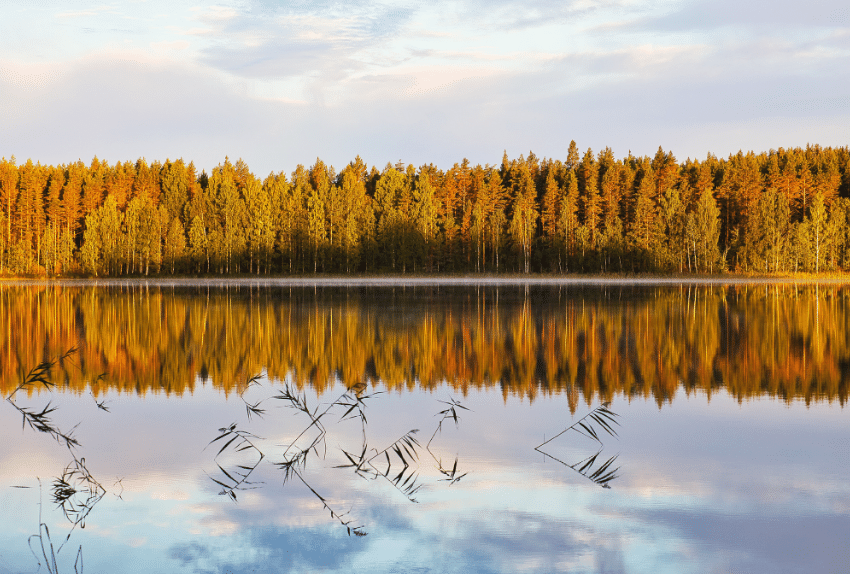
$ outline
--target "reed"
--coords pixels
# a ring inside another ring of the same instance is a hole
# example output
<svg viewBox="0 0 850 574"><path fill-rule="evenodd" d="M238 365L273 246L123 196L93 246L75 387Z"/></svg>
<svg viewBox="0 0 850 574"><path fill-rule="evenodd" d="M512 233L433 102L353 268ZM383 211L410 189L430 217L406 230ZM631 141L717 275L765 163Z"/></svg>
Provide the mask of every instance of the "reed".
<svg viewBox="0 0 850 574"><path fill-rule="evenodd" d="M609 409L611 403L605 402L594 409L577 421L536 447L535 450L573 470L590 481L606 489L610 488L610 482L618 477L619 467L611 469L618 457L619 453L603 461L599 456L605 448L600 436L604 432L613 437L619 437L614 427L619 426L618 415ZM544 446L570 431L576 432L597 442L600 448L590 456L572 464L562 460L543 450Z"/></svg>
<svg viewBox="0 0 850 574"><path fill-rule="evenodd" d="M37 478L39 485L39 533L29 537L28 545L40 568L43 560L49 574L59 574L57 556L68 542L76 527L85 528L86 519L97 504L108 492L88 469L84 457L79 457L76 449L82 446L73 434L79 423L67 431L62 431L53 421L50 416L59 409L50 400L41 408L18 405L15 397L19 392L42 387L50 393L56 388L50 377L52 370L70 359L79 350L74 346L62 355L50 360L43 361L21 376L21 382L5 399L22 417L22 428L48 435L66 448L72 458L60 475L53 480L51 486L51 500L63 513L72 526L59 547L55 550L48 525L42 520L41 480ZM83 571L83 547L79 545L73 568L79 574ZM98 402L92 393L95 404L100 411L110 412L104 401ZM32 546L38 540L38 553ZM99 375L98 380L104 379L104 375Z"/></svg>
<svg viewBox="0 0 850 574"><path fill-rule="evenodd" d="M250 387L261 385L262 375L258 373L247 380L239 397L246 409L246 415L249 422L255 417L263 417L268 413L263 406L269 400L279 401L305 419L305 426L286 444L280 460L272 461L273 466L283 472L283 486L295 479L306 487L320 502L325 510L344 527L349 535L364 536L368 534L362 525L354 526L348 512L340 512L306 479L305 472L311 459L327 459L327 437L333 425L352 420L360 420L361 438L359 447L350 451L339 447L345 462L331 468L352 470L357 476L369 480L381 479L393 487L412 503L418 503L416 495L423 486L420 474L422 445L417 437L419 429L412 429L382 448L371 447L368 434L367 401L384 392L367 393L367 385L362 382L349 386L335 399L326 404L310 404L306 395L288 382L276 393L255 402L249 402L243 395ZM237 491L257 487L249 478L266 457L258 443L263 439L233 424L218 429L219 433L207 446L217 443L221 445L213 458L222 474L218 478L209 476L222 489L220 493L238 503ZM440 418L424 449L429 453L442 477L438 481L454 484L468 474L459 471L457 456L450 468L443 465L442 460L431 450L431 444L442 429L443 423L450 420L458 426L460 419L459 411L469 410L453 397L446 401L438 401L446 406L436 414ZM257 455L251 464L237 465L228 471L218 462L229 450L234 454L244 451L253 451ZM298 444L312 429L316 435L303 447Z"/></svg>

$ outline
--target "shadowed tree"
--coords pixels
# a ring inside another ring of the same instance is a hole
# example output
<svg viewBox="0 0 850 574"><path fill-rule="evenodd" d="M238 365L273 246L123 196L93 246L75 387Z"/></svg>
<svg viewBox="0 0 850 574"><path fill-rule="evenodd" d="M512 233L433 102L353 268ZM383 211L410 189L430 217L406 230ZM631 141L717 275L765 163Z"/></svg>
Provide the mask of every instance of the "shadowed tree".
<svg viewBox="0 0 850 574"><path fill-rule="evenodd" d="M437 231L437 206L434 188L431 183L430 174L421 171L415 181L412 206L413 224L418 233L424 249L428 271L431 270L434 242Z"/></svg>
<svg viewBox="0 0 850 574"><path fill-rule="evenodd" d="M579 195L577 178L573 169L567 172L565 197L561 204L559 212L558 230L564 247L565 263L565 269L569 269L569 261L575 254L576 234L579 227L578 212L578 201Z"/></svg>

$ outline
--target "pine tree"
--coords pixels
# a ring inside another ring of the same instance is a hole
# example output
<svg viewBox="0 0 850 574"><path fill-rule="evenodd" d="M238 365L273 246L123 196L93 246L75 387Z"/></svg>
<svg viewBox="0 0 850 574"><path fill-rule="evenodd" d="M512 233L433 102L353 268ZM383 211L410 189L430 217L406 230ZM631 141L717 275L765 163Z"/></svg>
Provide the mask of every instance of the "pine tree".
<svg viewBox="0 0 850 574"><path fill-rule="evenodd" d="M63 213L62 217L63 221L63 229L73 238L75 238L80 225L80 218L84 215L81 203L82 195L82 188L87 172L86 165L80 161L70 164L67 168L67 175L62 197Z"/></svg>
<svg viewBox="0 0 850 574"><path fill-rule="evenodd" d="M575 247L576 233L579 227L578 212L578 203L579 195L577 178L574 171L570 170L567 175L566 190L565 196L559 214L559 231L565 250L565 259L568 263L570 259L575 253Z"/></svg>
<svg viewBox="0 0 850 574"><path fill-rule="evenodd" d="M651 258L657 255L656 249L657 229L657 211L653 197L655 193L655 184L651 166L646 166L636 194L633 222L629 234L631 243L643 257Z"/></svg>
<svg viewBox="0 0 850 574"><path fill-rule="evenodd" d="M562 193L555 178L554 169L550 167L547 171L545 187L540 217L543 230L543 234L552 253L556 250L557 226L560 198Z"/></svg>
<svg viewBox="0 0 850 574"><path fill-rule="evenodd" d="M17 202L18 194L18 169L16 165L14 155L10 160L0 159L0 204L2 204L2 213L4 225L4 232L2 236L3 241L0 245L0 272L1 274L8 263L8 251L12 245L12 232L13 210Z"/></svg>
<svg viewBox="0 0 850 574"><path fill-rule="evenodd" d="M95 157L84 179L83 186L83 214L86 215L94 212L101 204L103 200L105 187L104 182L104 171L108 171L108 165L101 162Z"/></svg>
<svg viewBox="0 0 850 574"><path fill-rule="evenodd" d="M572 171L577 169L579 165L580 158L578 148L575 140L571 140L569 145L567 157L565 165L566 169Z"/></svg>
<svg viewBox="0 0 850 574"><path fill-rule="evenodd" d="M420 171L419 175L416 180L413 196L412 212L414 225L426 254L428 268L430 272L433 260L433 254L432 250L438 227L437 208L435 193L429 173Z"/></svg>
<svg viewBox="0 0 850 574"><path fill-rule="evenodd" d="M595 249L597 244L601 211L601 199L599 195L598 180L598 167L592 150L588 148L578 168L579 187L583 210L583 222L589 233L589 240L591 248Z"/></svg>
<svg viewBox="0 0 850 574"><path fill-rule="evenodd" d="M307 204L308 222L308 236L313 258L313 271L315 274L318 270L319 251L323 248L326 236L325 233L325 205L318 190L311 187L308 192Z"/></svg>
<svg viewBox="0 0 850 574"><path fill-rule="evenodd" d="M46 222L44 207L44 199L49 173L45 167L28 160L20 169L19 194L15 212L15 225L17 238L19 266L21 271L26 272L30 270L33 265L40 262L40 241L43 234Z"/></svg>

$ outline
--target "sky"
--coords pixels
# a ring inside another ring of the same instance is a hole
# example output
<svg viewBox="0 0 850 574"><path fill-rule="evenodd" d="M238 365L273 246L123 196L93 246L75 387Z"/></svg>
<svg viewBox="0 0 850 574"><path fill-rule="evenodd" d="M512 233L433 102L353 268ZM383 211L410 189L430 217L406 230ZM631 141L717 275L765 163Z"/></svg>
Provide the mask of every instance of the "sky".
<svg viewBox="0 0 850 574"><path fill-rule="evenodd" d="M258 177L315 163L317 157L339 169L357 156L380 169L388 162L431 163L445 169L466 158L474 164L499 164L505 150L511 158L533 151L538 157L565 159L571 139L583 150L610 147L616 156L654 155L659 146L683 159L808 145L847 146L850 140L850 9L845 0L563 0L416 2L243 0L208 3L198 0L132 0L114 3L73 0L4 0L0 9L0 156L56 164L99 157L108 161L185 159L208 171L225 160L243 158Z"/></svg>

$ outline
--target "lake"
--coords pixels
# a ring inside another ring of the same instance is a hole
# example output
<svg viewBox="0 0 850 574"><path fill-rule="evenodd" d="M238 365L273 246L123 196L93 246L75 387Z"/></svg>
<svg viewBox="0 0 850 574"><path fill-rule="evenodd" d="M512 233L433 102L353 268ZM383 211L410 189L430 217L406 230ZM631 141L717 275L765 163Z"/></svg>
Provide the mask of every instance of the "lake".
<svg viewBox="0 0 850 574"><path fill-rule="evenodd" d="M0 416L0 574L43 571L187 573L310 572L696 572L850 572L850 420L846 409L850 377L850 289L838 283L614 281L372 280L343 282L298 280L6 282L0 288Z"/></svg>

